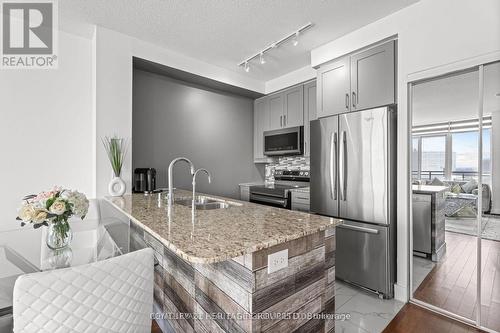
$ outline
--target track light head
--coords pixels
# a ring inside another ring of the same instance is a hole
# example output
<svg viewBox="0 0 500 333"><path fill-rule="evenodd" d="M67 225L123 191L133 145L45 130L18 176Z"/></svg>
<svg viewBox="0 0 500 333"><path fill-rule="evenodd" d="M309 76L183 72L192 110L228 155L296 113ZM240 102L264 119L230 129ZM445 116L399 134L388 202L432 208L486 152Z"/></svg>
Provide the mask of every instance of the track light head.
<svg viewBox="0 0 500 333"><path fill-rule="evenodd" d="M260 54L260 61L259 59L260 64L265 64L266 62L264 58L264 55L262 51Z"/></svg>
<svg viewBox="0 0 500 333"><path fill-rule="evenodd" d="M299 32L298 30L295 34L295 35L292 42L293 46L297 46L299 43L298 39L299 33Z"/></svg>
<svg viewBox="0 0 500 333"><path fill-rule="evenodd" d="M244 67L245 72L249 72L250 71L250 67L248 62L245 62Z"/></svg>

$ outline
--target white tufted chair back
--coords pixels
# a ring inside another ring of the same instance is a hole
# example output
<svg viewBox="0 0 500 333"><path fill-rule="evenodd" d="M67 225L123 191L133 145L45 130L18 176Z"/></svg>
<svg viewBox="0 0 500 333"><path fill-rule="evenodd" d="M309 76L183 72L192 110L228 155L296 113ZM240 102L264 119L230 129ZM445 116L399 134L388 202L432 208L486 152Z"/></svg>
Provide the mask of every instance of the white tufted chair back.
<svg viewBox="0 0 500 333"><path fill-rule="evenodd" d="M151 332L151 320L150 315L153 309L153 293L154 273L153 250L148 248L106 260L84 265L50 271L22 275L15 282L13 298L14 333L50 333L83 332L87 333L108 332Z"/></svg>

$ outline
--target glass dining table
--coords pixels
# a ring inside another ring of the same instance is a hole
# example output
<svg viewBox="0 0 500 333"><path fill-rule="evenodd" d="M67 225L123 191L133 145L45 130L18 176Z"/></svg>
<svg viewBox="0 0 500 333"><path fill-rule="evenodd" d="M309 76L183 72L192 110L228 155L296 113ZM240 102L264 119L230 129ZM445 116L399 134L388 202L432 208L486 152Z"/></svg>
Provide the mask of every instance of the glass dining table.
<svg viewBox="0 0 500 333"><path fill-rule="evenodd" d="M109 216L102 218L69 221L73 234L72 243L67 248L59 250L52 250L46 246L46 239L47 227L34 229L29 226L15 230L0 232L0 332L12 331L13 290L16 279L20 275L86 264L114 257L129 252L130 236L129 222L125 219Z"/></svg>

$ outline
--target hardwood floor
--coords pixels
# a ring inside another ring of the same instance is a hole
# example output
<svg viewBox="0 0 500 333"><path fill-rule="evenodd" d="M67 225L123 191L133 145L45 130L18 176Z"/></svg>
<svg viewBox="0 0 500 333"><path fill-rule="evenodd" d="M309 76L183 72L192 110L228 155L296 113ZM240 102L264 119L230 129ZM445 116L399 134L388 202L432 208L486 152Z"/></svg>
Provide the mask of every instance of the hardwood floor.
<svg viewBox="0 0 500 333"><path fill-rule="evenodd" d="M162 331L158 325L155 320L152 320L152 322L151 333L162 333Z"/></svg>
<svg viewBox="0 0 500 333"><path fill-rule="evenodd" d="M461 333L484 332L482 331L448 318L429 311L413 304L407 303L402 309L383 331L383 333Z"/></svg>
<svg viewBox="0 0 500 333"><path fill-rule="evenodd" d="M470 319L475 319L477 307L476 293L477 283L476 246L476 237L450 232L446 232L447 253L443 260L436 265L419 286L415 292L415 298ZM482 290L481 294L482 318L483 326L500 331L500 241L482 240Z"/></svg>

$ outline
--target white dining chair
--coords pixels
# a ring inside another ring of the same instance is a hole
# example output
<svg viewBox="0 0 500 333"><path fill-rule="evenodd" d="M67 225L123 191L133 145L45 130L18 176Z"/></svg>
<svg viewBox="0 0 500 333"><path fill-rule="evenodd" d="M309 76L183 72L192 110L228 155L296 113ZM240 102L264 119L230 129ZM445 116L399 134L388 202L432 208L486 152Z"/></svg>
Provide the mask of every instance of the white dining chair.
<svg viewBox="0 0 500 333"><path fill-rule="evenodd" d="M50 271L34 273L22 275L16 280L13 295L13 316L15 333L112 332L151 332L151 313L153 309L154 267L153 250L148 248L109 259L89 264Z"/></svg>

